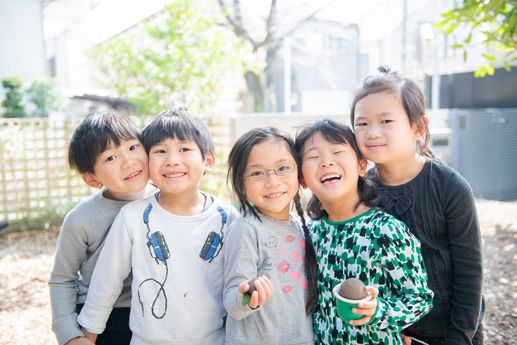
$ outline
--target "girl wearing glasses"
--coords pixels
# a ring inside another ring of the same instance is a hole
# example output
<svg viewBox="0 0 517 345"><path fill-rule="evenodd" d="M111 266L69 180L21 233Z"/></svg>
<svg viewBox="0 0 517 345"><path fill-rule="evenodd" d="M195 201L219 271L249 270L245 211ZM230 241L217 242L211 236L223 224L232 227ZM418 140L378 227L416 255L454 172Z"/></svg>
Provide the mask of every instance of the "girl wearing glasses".
<svg viewBox="0 0 517 345"><path fill-rule="evenodd" d="M229 228L225 245L225 272L224 305L229 315L226 326L226 344L313 344L311 305L316 296L315 283L315 255L307 236L307 231L300 202L297 164L293 140L286 134L274 128L266 127L251 130L239 138L230 153L228 177L242 214ZM291 214L294 203L298 216ZM274 290L275 297L270 300Z"/></svg>
<svg viewBox="0 0 517 345"><path fill-rule="evenodd" d="M402 344L399 334L401 330L418 320L431 309L433 293L427 286L427 277L420 251L420 244L403 223L377 208L378 198L373 184L365 176L367 162L359 151L352 132L346 125L332 120L320 120L302 128L296 138L296 147L303 177L302 184L314 193L306 209L311 218L310 237L314 246L318 264L317 287L318 294L314 314L314 324L315 342L319 344ZM332 292L333 288L344 280L353 277L364 283L372 298L369 302L361 302L352 312L364 315L360 320L344 321L337 316L335 297Z"/></svg>

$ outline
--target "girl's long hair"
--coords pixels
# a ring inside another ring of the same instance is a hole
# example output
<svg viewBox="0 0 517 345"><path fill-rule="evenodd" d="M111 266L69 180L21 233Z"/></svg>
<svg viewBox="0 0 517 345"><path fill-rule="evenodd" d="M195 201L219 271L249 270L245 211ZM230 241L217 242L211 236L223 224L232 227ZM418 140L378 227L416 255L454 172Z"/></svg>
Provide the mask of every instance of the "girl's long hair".
<svg viewBox="0 0 517 345"><path fill-rule="evenodd" d="M384 93L399 95L404 109L408 117L410 125L415 124L419 130L423 133L423 142L419 143L420 154L430 158L437 158L429 147L430 135L429 128L424 120L425 112L425 98L421 90L415 82L408 78L400 76L397 72L391 71L389 67L385 66L380 66L377 70L381 73L367 76L363 81L352 102L350 116L352 127L354 126L355 116L355 107L360 100L371 94Z"/></svg>
<svg viewBox="0 0 517 345"><path fill-rule="evenodd" d="M301 128L296 136L295 143L295 149L297 153L299 163L299 170L301 171L303 160L303 153L304 147L307 141L316 134L319 133L329 142L335 144L348 144L354 151L359 161L365 159L358 147L353 133L349 127L343 123L328 119L323 119L308 124ZM359 176L357 187L359 196L359 200L355 208L357 208L361 203L372 208L380 205L380 198L378 192L378 187L376 183L366 176ZM307 213L313 219L320 219L328 215L322 206L321 201L313 194L307 206Z"/></svg>
<svg viewBox="0 0 517 345"><path fill-rule="evenodd" d="M294 160L297 161L297 155L295 149L293 140L289 134L272 127L262 127L253 129L242 135L235 143L229 155L227 180L229 187L231 184L232 193L237 197L241 211L245 215L249 212L261 222L258 210L247 200L244 182L246 169L251 151L255 145L259 144L269 139L273 139L286 144ZM316 257L314 249L310 240L308 228L300 199L299 190L294 199L294 206L302 223L303 233L305 241L305 267L308 284L308 300L306 304L306 311L307 315L312 314L317 295L316 286Z"/></svg>

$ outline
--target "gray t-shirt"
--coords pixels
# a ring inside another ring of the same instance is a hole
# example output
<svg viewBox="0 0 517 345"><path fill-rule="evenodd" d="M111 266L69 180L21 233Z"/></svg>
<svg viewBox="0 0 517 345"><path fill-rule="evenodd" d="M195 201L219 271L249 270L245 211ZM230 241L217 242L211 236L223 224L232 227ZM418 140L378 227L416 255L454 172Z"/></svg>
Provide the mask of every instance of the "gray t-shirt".
<svg viewBox="0 0 517 345"><path fill-rule="evenodd" d="M226 325L226 345L243 344L276 344L313 344L312 318L307 316L305 310L308 294L304 262L305 252L305 243L303 233L299 224L294 218L284 221L278 221L261 214L261 221L251 214L236 220L229 229L225 244L225 275L224 304L229 316ZM240 283L266 274L273 284L273 297L262 306L253 311L248 305L242 306L242 294L237 290Z"/></svg>
<svg viewBox="0 0 517 345"><path fill-rule="evenodd" d="M65 217L58 239L54 264L49 281L52 316L52 328L60 345L75 337L84 336L77 322L76 304L85 302L93 271L107 234L120 209L131 201L120 201L108 199L103 196L105 189L101 189L76 205ZM114 307L129 307L131 296L131 275L126 280L121 294Z"/></svg>

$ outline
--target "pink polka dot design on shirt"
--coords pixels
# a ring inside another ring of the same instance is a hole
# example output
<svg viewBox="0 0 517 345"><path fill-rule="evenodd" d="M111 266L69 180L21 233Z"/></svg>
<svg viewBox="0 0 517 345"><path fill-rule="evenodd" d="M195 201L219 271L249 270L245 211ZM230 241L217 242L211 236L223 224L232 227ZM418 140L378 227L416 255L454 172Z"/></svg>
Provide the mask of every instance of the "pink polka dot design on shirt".
<svg viewBox="0 0 517 345"><path fill-rule="evenodd" d="M296 271L292 271L290 274L291 279L296 280L298 280L301 276L301 271L297 270Z"/></svg>
<svg viewBox="0 0 517 345"><path fill-rule="evenodd" d="M277 269L282 272L285 273L289 270L290 266L290 263L286 260L284 260L278 264Z"/></svg>
<svg viewBox="0 0 517 345"><path fill-rule="evenodd" d="M291 285L287 284L283 286L282 291L287 294L291 292L293 289L293 287Z"/></svg>
<svg viewBox="0 0 517 345"><path fill-rule="evenodd" d="M295 262L299 262L301 259L300 252L299 254L298 250L293 250L292 255L291 253L292 259Z"/></svg>

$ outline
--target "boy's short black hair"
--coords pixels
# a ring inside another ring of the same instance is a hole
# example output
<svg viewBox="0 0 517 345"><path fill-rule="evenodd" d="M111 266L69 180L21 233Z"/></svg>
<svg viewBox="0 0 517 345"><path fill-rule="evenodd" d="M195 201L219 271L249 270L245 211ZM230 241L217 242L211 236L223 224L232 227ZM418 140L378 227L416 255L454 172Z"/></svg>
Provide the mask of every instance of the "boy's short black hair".
<svg viewBox="0 0 517 345"><path fill-rule="evenodd" d="M190 114L183 105L178 107L169 109L158 114L149 125L146 126L142 132L142 142L148 154L151 148L167 139L171 139L176 138L180 140L190 140L195 142L199 148L203 159L205 159L209 153L215 152L213 141L208 128L202 119L194 115Z"/></svg>
<svg viewBox="0 0 517 345"><path fill-rule="evenodd" d="M70 167L81 173L95 173L94 166L97 158L108 146L111 142L118 147L123 140L137 139L141 140L136 126L127 115L119 112L111 111L101 111L85 117L75 130L70 141L69 146L68 159Z"/></svg>

